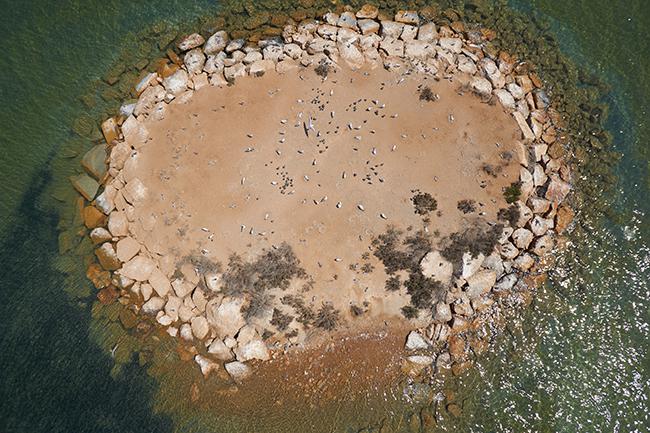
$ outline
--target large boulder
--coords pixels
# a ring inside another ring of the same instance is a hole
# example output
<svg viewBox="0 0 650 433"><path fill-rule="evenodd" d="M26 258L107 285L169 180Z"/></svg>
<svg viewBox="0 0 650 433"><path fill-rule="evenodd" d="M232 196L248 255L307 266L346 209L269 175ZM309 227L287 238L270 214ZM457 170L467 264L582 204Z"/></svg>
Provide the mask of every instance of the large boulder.
<svg viewBox="0 0 650 433"><path fill-rule="evenodd" d="M151 271L149 278L149 282L155 292L160 296L164 296L168 294L172 288L169 280L160 269L157 267Z"/></svg>
<svg viewBox="0 0 650 433"><path fill-rule="evenodd" d="M95 254L101 265L105 269L110 271L119 269L121 263L111 243L107 242L100 247L95 250Z"/></svg>
<svg viewBox="0 0 650 433"><path fill-rule="evenodd" d="M250 367L243 363L238 361L234 361L225 364L225 368L232 378L237 382L241 381L249 377L253 373Z"/></svg>
<svg viewBox="0 0 650 433"><path fill-rule="evenodd" d="M231 297L225 297L222 301L220 305L216 304L206 306L206 312L208 321L222 339L228 336L233 337L246 323L242 314L241 310L245 303L244 299Z"/></svg>
<svg viewBox="0 0 650 433"><path fill-rule="evenodd" d="M406 350L416 350L427 349L430 347L428 342L426 340L421 334L416 331L412 331L408 334L405 346Z"/></svg>
<svg viewBox="0 0 650 433"><path fill-rule="evenodd" d="M257 338L246 343L247 344L240 345L235 349L235 353L238 361L244 362L250 360L256 359L261 360L266 360L270 359L270 354L268 349L265 344L261 339Z"/></svg>
<svg viewBox="0 0 650 433"><path fill-rule="evenodd" d="M206 41L199 33L194 33L187 36L180 41L177 46L181 51L186 51L200 46Z"/></svg>
<svg viewBox="0 0 650 433"><path fill-rule="evenodd" d="M189 80L189 76L187 72L182 69L176 70L176 72L164 79L162 84L167 92L175 96L177 96L184 92L188 88Z"/></svg>
<svg viewBox="0 0 650 433"><path fill-rule="evenodd" d="M448 261L437 251L431 251L424 256L420 263L420 265L422 272L425 277L432 278L443 283L449 283L453 274L453 267L452 263Z"/></svg>
<svg viewBox="0 0 650 433"><path fill-rule="evenodd" d="M148 280L151 274L156 267L155 262L151 259L142 255L138 255L122 266L120 273L124 276L133 280L141 282Z"/></svg>
<svg viewBox="0 0 650 433"><path fill-rule="evenodd" d="M200 74L203 70L206 60L205 56L200 48L196 48L187 52L184 57L184 63L186 67L188 72L192 75L196 75Z"/></svg>
<svg viewBox="0 0 650 433"><path fill-rule="evenodd" d="M363 65L365 61L364 57L361 51L354 44L350 43L339 43L338 47L341 58L347 63L350 68L355 69L360 69Z"/></svg>
<svg viewBox="0 0 650 433"><path fill-rule="evenodd" d="M206 337L209 331L209 325L206 318L203 316L199 316L191 319L191 327L192 333L196 338L200 340Z"/></svg>
<svg viewBox="0 0 650 433"><path fill-rule="evenodd" d="M225 49L229 41L228 33L224 31L218 31L211 36L207 41L204 47L204 52L209 55L215 54Z"/></svg>
<svg viewBox="0 0 650 433"><path fill-rule="evenodd" d="M466 291L467 296L471 299L478 297L489 292L496 282L496 273L492 270L482 270L473 275L467 279L468 287Z"/></svg>
<svg viewBox="0 0 650 433"><path fill-rule="evenodd" d="M141 246L136 240L129 236L127 236L119 241L116 246L117 258L122 262L127 262L132 259L135 255L139 253Z"/></svg>
<svg viewBox="0 0 650 433"><path fill-rule="evenodd" d="M228 348L222 340L218 338L215 338L208 347L208 353L212 355L216 358L223 361L227 361L233 359L233 354L230 348Z"/></svg>

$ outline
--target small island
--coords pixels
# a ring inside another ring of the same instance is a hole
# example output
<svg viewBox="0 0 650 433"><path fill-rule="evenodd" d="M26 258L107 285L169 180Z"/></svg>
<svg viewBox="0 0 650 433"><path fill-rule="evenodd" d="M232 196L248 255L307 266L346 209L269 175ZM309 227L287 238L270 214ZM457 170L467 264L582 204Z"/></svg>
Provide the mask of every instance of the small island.
<svg viewBox="0 0 650 433"><path fill-rule="evenodd" d="M486 326L498 326L497 304L529 301L533 288L542 281L557 236L571 223L572 211L564 202L571 189L571 173L560 152L563 122L530 64L489 46L492 30L442 26L421 19L417 11L401 11L388 18L372 5L363 8L287 25L281 35L252 44L221 31L209 35L189 34L135 87L139 97L101 124L106 143L94 147L82 160L87 173L71 179L86 201L82 212L97 257L86 273L97 289L100 303L121 302L140 320L150 321L184 343L204 376L226 371L224 378L242 384L264 363L357 338L372 340L377 353L388 333L399 336L385 348L398 356L395 368L412 379L451 369L457 375L470 366L470 356L487 350Z"/></svg>

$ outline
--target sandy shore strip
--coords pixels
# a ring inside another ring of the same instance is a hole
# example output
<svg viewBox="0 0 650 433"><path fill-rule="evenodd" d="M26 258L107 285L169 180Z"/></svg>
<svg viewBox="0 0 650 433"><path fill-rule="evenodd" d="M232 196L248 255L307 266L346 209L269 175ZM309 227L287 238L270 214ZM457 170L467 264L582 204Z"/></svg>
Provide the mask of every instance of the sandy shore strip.
<svg viewBox="0 0 650 433"><path fill-rule="evenodd" d="M377 20L376 8L368 7L287 26L281 39L262 41L255 48L220 31L207 38L192 34L177 44L184 63L164 63L138 85L139 100L101 125L108 145L84 158L90 173L107 159L109 169L95 181L87 176L73 179L73 184L91 204L84 211L99 263L89 273L105 303L119 297L138 313L149 317L195 349L195 360L206 376L221 366L237 382L251 375L249 360L266 361L288 350L315 348L334 333L354 335L368 325L380 327L388 321L413 330L406 339L406 373L417 376L452 364L463 369L471 355L484 351L486 335L480 331L488 322L501 297L521 291L544 266L540 259L551 251L572 213L561 205L570 190L570 172L561 159L550 156L562 123L533 71L504 52L493 54L484 48L487 36L421 22L416 11L401 11L391 20Z"/></svg>

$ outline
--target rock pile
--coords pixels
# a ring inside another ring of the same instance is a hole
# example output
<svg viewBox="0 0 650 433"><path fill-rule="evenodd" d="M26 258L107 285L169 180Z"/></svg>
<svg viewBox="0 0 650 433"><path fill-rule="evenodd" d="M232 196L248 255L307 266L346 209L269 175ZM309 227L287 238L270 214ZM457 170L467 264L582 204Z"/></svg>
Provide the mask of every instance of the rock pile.
<svg viewBox="0 0 650 433"><path fill-rule="evenodd" d="M176 45L181 56L171 53L171 62L160 62L157 71L145 75L135 88L139 96L137 102L122 105L119 116L105 120L101 127L107 146L99 145L84 156L83 165L88 173L72 179L73 185L89 203L83 213L100 267L93 263L86 274L100 291L99 300L128 299L143 314L151 316L172 335L194 343L198 349L194 359L205 376L225 362L225 370L238 382L252 372L246 362L269 359L271 355L258 330L246 322L241 312L248 300L221 295L219 274L200 274L190 265L178 269L141 245L131 229L133 207L147 197L148 191L129 166L150 135L142 120L164 118L168 104L186 101L203 86L225 86L244 76L260 76L271 70L281 74L297 69L323 65L328 68L385 68L398 74L423 73L438 79L462 78L470 90L487 102L496 102L512 114L522 133L519 151L520 182L514 186L514 199L495 250L489 256L465 254L459 273L436 250L426 255L421 264L424 275L437 279L449 287L445 299L434 306L429 327L409 334L405 348L413 352L405 362L416 375L429 368L456 366L455 372L462 371L471 354L483 351L487 341L477 331L486 321L496 299L517 291L541 260L554 246L556 234L566 228L572 213L563 203L571 189L571 173L563 161L562 122L559 113L552 108L541 81L527 62L518 61L505 52L495 52L488 43L490 31L443 26L421 20L417 11L400 11L389 20L374 6L366 5L356 12L328 13L320 20L308 19L285 27L280 37L260 41L254 46L221 30L206 38L198 34L188 35Z"/></svg>

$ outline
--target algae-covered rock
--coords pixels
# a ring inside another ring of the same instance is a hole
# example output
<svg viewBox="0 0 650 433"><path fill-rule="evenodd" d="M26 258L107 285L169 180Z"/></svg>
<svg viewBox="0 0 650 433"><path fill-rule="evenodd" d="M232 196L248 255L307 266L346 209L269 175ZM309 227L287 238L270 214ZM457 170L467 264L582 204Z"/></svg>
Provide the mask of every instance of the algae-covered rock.
<svg viewBox="0 0 650 433"><path fill-rule="evenodd" d="M71 177L70 180L73 186L86 200L91 201L93 200L99 188L99 183L86 174L82 174L75 176Z"/></svg>
<svg viewBox="0 0 650 433"><path fill-rule="evenodd" d="M106 158L107 160L106 146L102 144L99 144L90 149L82 158L81 163L88 173L98 180L102 179L106 173L107 169Z"/></svg>

